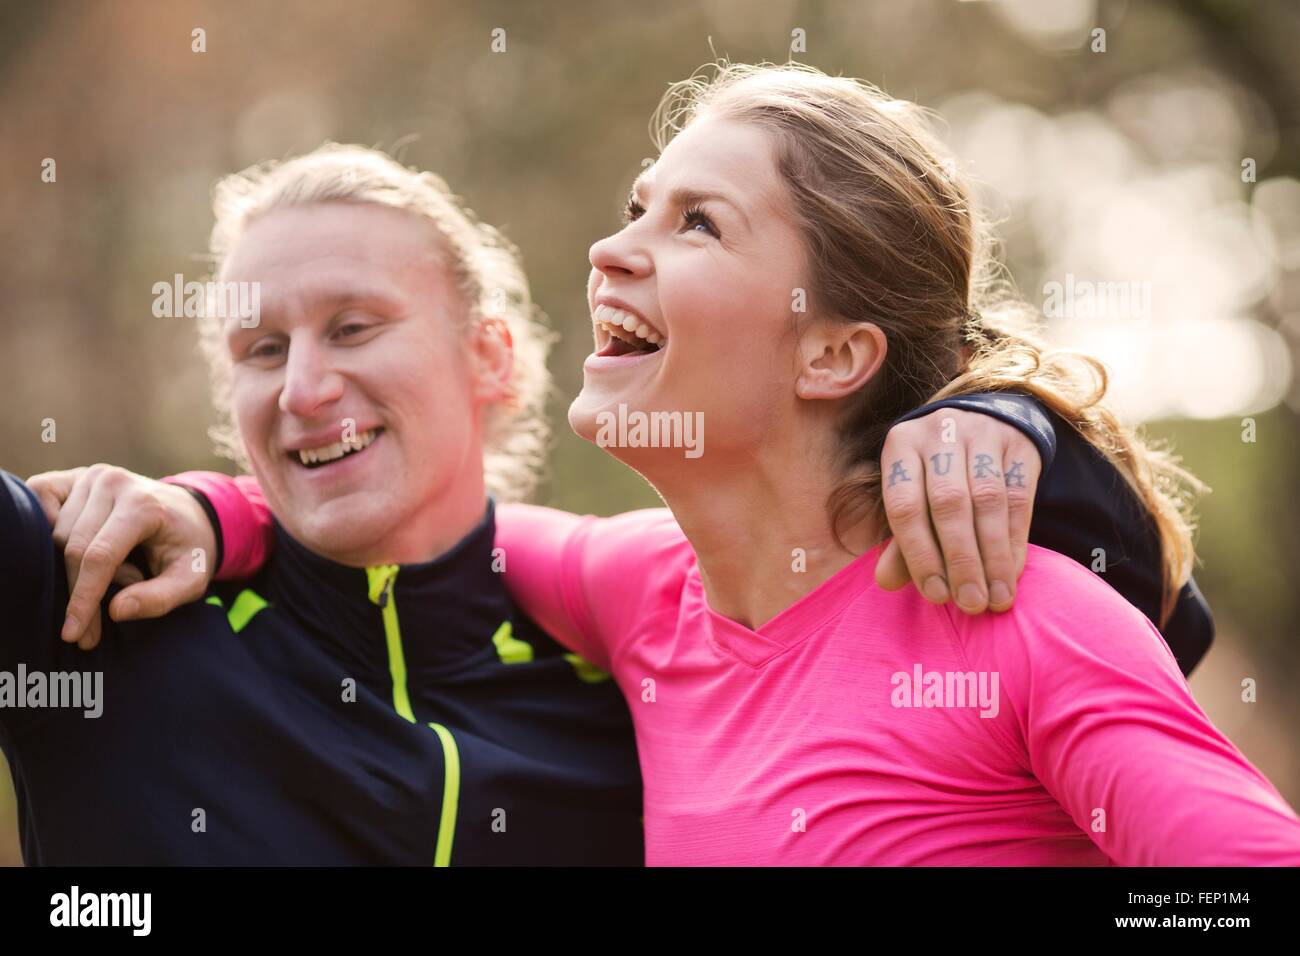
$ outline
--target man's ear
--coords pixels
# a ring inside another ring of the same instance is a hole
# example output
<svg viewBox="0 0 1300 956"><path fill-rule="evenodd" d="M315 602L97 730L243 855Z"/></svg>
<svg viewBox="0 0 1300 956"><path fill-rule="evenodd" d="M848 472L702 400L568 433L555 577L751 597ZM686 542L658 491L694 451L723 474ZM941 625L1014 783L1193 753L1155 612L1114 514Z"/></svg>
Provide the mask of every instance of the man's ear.
<svg viewBox="0 0 1300 956"><path fill-rule="evenodd" d="M856 392L880 370L887 352L887 340L882 330L874 324L865 322L854 323L823 321L805 332L799 343L799 367L796 382L796 393L799 398L810 400L835 400Z"/></svg>
<svg viewBox="0 0 1300 956"><path fill-rule="evenodd" d="M467 346L474 382L473 386L475 399L484 404L500 401L509 395L513 366L513 341L508 325L504 320L494 317L483 317L471 332Z"/></svg>

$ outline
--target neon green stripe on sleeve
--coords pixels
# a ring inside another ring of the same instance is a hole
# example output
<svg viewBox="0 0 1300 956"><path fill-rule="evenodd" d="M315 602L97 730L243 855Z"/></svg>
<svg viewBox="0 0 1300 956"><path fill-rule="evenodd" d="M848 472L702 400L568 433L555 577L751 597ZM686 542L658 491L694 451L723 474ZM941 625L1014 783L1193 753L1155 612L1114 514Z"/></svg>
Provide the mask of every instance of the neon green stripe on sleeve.
<svg viewBox="0 0 1300 956"><path fill-rule="evenodd" d="M238 634L244 629L255 615L268 606L268 601L249 588L241 591L234 601L228 612L228 620L233 631Z"/></svg>
<svg viewBox="0 0 1300 956"><path fill-rule="evenodd" d="M574 669L577 677L585 683L597 683L610 679L611 675L601 670L585 659L576 654L566 653L563 658L568 661Z"/></svg>
<svg viewBox="0 0 1300 956"><path fill-rule="evenodd" d="M534 658L534 653L531 645L513 636L511 621L504 621L494 634L492 639L502 663L510 664L531 662Z"/></svg>

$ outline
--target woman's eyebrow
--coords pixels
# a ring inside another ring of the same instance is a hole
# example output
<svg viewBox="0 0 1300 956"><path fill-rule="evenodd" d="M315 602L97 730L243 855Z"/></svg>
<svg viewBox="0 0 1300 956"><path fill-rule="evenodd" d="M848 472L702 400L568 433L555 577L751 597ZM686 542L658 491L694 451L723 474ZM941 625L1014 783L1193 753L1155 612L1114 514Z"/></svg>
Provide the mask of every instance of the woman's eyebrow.
<svg viewBox="0 0 1300 956"><path fill-rule="evenodd" d="M742 219L746 228L750 228L750 221L740 203L724 192L690 187L677 187L671 191L668 197L670 204L677 208L695 206L708 201L715 201L724 203L731 207ZM629 198L635 200L649 188L643 178L638 178L632 187Z"/></svg>

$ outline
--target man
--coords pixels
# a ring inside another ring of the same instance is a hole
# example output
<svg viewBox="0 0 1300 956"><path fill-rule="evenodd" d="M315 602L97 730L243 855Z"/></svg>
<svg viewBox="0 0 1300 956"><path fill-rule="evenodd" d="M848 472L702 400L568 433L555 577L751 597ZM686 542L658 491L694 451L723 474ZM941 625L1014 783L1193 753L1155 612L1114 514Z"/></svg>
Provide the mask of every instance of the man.
<svg viewBox="0 0 1300 956"><path fill-rule="evenodd" d="M47 522L33 493L8 475L0 492L0 586L8 603L0 664L24 699L0 707L0 735L18 794L24 858L30 864L639 864L643 858L638 767L628 711L614 684L553 642L511 604L494 563L493 510L486 496L485 455L510 446L511 414L526 421L545 388L511 372L512 347L529 347L527 291L510 247L459 209L441 182L361 151L324 150L293 163L232 178L220 190L215 241L221 281L259 283L260 322L231 317L206 332L209 345L225 349L217 368L245 451L278 520L276 555L261 574L153 621L104 624L101 643L87 654L57 639L69 591ZM77 673L103 682L98 717L28 692L30 681ZM506 292L495 317L481 312L498 288Z"/></svg>

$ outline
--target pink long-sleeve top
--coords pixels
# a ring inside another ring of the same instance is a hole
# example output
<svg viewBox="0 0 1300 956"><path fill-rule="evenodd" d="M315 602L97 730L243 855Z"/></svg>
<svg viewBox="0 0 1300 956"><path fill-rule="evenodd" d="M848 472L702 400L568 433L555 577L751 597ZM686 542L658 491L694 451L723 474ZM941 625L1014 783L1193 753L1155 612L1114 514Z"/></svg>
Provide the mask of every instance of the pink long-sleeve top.
<svg viewBox="0 0 1300 956"><path fill-rule="evenodd" d="M885 593L873 581L879 548L866 553L755 631L709 609L693 550L667 510L647 510L601 520L527 505L505 505L497 511L497 543L506 554L507 583L522 607L554 637L614 676L630 704L643 773L647 864L654 865L1300 865L1300 819L1267 779L1212 724L1193 699L1170 651L1149 621L1093 573L1061 555L1031 545L1013 610L971 617L927 602L912 588ZM254 485L187 476L212 499L221 519L227 552L251 563L264 559L266 512ZM226 559L226 575L250 571Z"/></svg>

